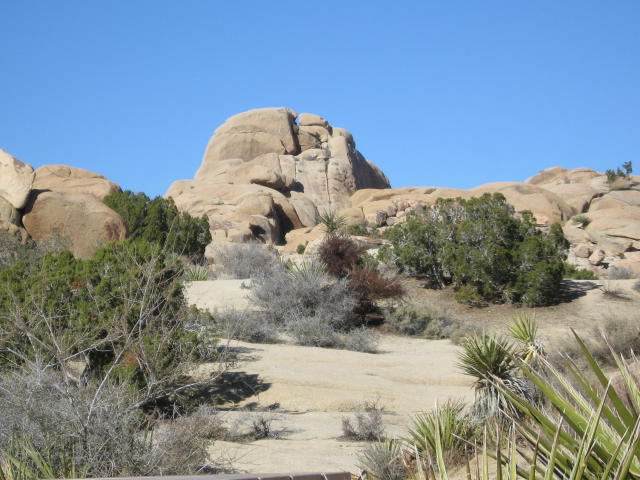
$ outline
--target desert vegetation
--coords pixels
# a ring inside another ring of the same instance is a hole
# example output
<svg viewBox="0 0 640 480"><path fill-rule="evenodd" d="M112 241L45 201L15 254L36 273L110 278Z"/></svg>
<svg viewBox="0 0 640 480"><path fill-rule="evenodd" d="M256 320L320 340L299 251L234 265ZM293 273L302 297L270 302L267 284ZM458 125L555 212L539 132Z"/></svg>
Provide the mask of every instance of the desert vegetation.
<svg viewBox="0 0 640 480"><path fill-rule="evenodd" d="M469 408L456 401L447 402L430 413L417 416L405 439L393 439L372 445L363 452L360 458L365 477L374 479L447 478L450 472L460 468L466 469L466 478L483 479L496 478L561 479L565 478L582 479L590 478L609 479L637 478L640 473L637 457L639 437L637 366L633 357L624 357L610 345L609 355L616 365L615 380L611 380L581 338L574 333L574 342L584 362L580 369L572 361L565 375L550 361L537 337L535 317L522 315L511 324L511 338L484 334L467 338L460 356L460 367L475 379L476 399Z"/></svg>
<svg viewBox="0 0 640 480"><path fill-rule="evenodd" d="M478 198L449 200L439 199L436 204L420 213L412 213L404 223L392 227L384 234L393 245L386 255L401 271L420 276L432 287L441 288L451 284L456 292L456 298L465 303L478 304L485 302L513 302L532 306L549 304L556 300L563 275L566 243L560 225L554 223L546 234L535 227L535 220L529 212L525 212L519 217L501 194L486 194Z"/></svg>
<svg viewBox="0 0 640 480"><path fill-rule="evenodd" d="M203 261L205 246L212 241L207 217L195 218L186 213L178 211L172 198L158 197L151 199L144 193L136 193L129 191L112 193L104 198L103 202L118 213L122 218L126 226L128 238L159 244L172 251L190 258L196 261Z"/></svg>
<svg viewBox="0 0 640 480"><path fill-rule="evenodd" d="M117 244L106 244L89 259L76 259L65 247L64 239L39 244L3 237L4 252L0 278L0 404L3 412L0 428L0 451L4 453L0 469L4 478L21 478L142 475L213 471L218 470L206 450L212 439L214 418L196 407L198 390L214 383L229 361L208 314L188 307L181 288L186 264L181 254L198 254L200 247L188 240L197 234L198 221L180 213L179 219L168 220L173 205L156 202L156 214L164 220L148 221L153 215L141 214L149 236L132 227L132 238ZM191 378L190 371L195 362L211 361L219 367L207 378ZM187 251L170 248L166 242L188 246Z"/></svg>

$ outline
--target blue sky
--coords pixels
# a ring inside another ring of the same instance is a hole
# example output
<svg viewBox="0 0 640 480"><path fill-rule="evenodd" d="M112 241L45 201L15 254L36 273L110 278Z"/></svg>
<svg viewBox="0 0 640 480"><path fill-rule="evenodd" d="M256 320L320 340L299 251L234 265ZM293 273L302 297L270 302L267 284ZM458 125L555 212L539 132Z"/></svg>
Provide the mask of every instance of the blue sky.
<svg viewBox="0 0 640 480"><path fill-rule="evenodd" d="M640 168L640 3L636 1L414 1L234 1L198 0L170 1L0 0L3 38L0 44L0 147L34 166L59 162L100 172L126 188L155 195L164 193L173 180L192 178L200 163L204 148L214 129L232 114L258 107L285 106L300 112L314 112L351 131L361 152L385 171L394 186L433 185L466 188L491 181L522 180L548 166L587 167L603 170L631 160Z"/></svg>

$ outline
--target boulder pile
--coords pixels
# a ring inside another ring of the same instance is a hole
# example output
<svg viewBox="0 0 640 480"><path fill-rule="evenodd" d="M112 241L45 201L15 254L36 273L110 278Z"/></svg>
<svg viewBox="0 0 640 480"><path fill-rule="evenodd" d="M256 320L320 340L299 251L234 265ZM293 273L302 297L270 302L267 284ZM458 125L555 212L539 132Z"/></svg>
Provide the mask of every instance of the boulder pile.
<svg viewBox="0 0 640 480"><path fill-rule="evenodd" d="M352 135L344 129L332 126L322 117L311 114L299 114L286 108L265 108L245 112L232 117L216 130L206 148L202 163L193 180L182 180L174 182L165 195L173 198L178 208L195 216L208 215L214 244L254 241L277 244L283 244L286 233L292 230L316 225L318 213L346 208L353 193L362 188L389 188L389 183L385 175L358 152Z"/></svg>
<svg viewBox="0 0 640 480"><path fill-rule="evenodd" d="M339 211L350 225L364 224L377 227L381 231L403 221L410 211L417 211L434 204L438 198L468 198L494 192L502 193L518 212L528 210L533 213L540 228L547 228L553 223L560 223L567 239L571 244L568 261L581 268L589 269L600 275L606 274L609 268L614 267L626 275L640 276L640 177L635 176L609 184L606 175L587 168L568 170L561 167L554 167L543 171L523 183L511 182L494 183L480 186L470 190L432 187L412 187L400 189L365 189L355 192L350 199L350 206ZM317 227L294 230L287 234L287 250L293 250L300 244L305 245L322 235L322 228Z"/></svg>
<svg viewBox="0 0 640 480"><path fill-rule="evenodd" d="M59 238L66 242L74 255L79 258L89 258L102 243L123 240L126 235L126 227L118 214L102 203L102 199L111 192L119 191L120 187L100 175L82 169L60 165L44 166L36 170L0 149L0 230L14 235L24 242L30 237L38 242L42 242Z"/></svg>
<svg viewBox="0 0 640 480"><path fill-rule="evenodd" d="M434 204L438 198L468 198L494 192L502 193L518 212L530 210L541 229L559 221L571 245L568 262L603 275L613 273L640 277L640 176L609 180L606 175L587 168L567 169L560 167L549 168L523 182L492 183L467 190L433 187L412 187L392 190L385 174L363 157L350 133L317 115L307 113L299 114L287 108L262 108L232 116L215 131L205 150L201 165L192 180L175 180L166 193L181 211L208 218L213 240L204 254L215 262L217 252L248 241L268 243L291 255L303 245L313 252L324 232L318 221L319 214L331 211L345 217L349 225L361 225L381 231L404 221L409 212L418 211ZM53 237L66 237L75 256L87 258L101 243L125 239L126 229L120 216L102 203L103 197L121 188L102 176L86 170L60 165L44 166L36 170L0 149L0 232L7 232L23 241L30 237L40 242ZM367 248L378 248L381 240L361 237Z"/></svg>

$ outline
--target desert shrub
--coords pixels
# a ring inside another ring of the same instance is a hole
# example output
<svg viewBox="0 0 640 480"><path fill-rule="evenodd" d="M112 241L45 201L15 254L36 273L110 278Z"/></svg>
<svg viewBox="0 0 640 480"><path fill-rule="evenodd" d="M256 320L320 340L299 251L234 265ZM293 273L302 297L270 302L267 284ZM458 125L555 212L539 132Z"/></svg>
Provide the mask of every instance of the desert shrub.
<svg viewBox="0 0 640 480"><path fill-rule="evenodd" d="M340 342L338 348L365 353L378 353L378 346L379 336L373 331L363 326L354 328L346 332L341 334Z"/></svg>
<svg viewBox="0 0 640 480"><path fill-rule="evenodd" d="M640 292L640 280L639 280L633 284L632 289L637 292Z"/></svg>
<svg viewBox="0 0 640 480"><path fill-rule="evenodd" d="M266 319L261 315L253 311L232 309L226 309L216 312L213 316L216 329L224 338L256 343L276 343L279 339L278 326Z"/></svg>
<svg viewBox="0 0 640 480"><path fill-rule="evenodd" d="M374 269L370 268L362 268L351 271L348 281L348 289L350 293L357 302L353 311L364 319L367 314L375 311L378 301L383 299L398 298L404 295L405 290L398 276L386 276Z"/></svg>
<svg viewBox="0 0 640 480"><path fill-rule="evenodd" d="M587 216L582 214L576 216L572 219L573 221L579 224L584 228L589 225L590 222L591 224L591 219Z"/></svg>
<svg viewBox="0 0 640 480"><path fill-rule="evenodd" d="M385 313L385 325L387 329L394 333L411 336L418 336L431 339L448 338L450 328L454 322L448 318L445 312L431 305L411 303L402 303L396 307L388 309Z"/></svg>
<svg viewBox="0 0 640 480"><path fill-rule="evenodd" d="M290 325L298 319L316 317L334 328L346 328L351 322L354 300L350 297L345 280L334 280L326 274L322 266L314 262L308 262L289 270L283 269L254 279L251 294L251 299L265 318L273 324L281 326Z"/></svg>
<svg viewBox="0 0 640 480"><path fill-rule="evenodd" d="M227 244L216 247L215 251L216 261L221 269L218 274L219 278L241 279L253 278L257 276L269 276L272 271L285 269L273 247L259 243L247 243L245 244Z"/></svg>
<svg viewBox="0 0 640 480"><path fill-rule="evenodd" d="M408 216L405 222L394 226L385 232L388 239L392 242L394 257L400 270L423 277L432 286L443 287L451 283L458 292L457 298L461 301L472 303L490 302L516 302L532 305L543 305L551 303L558 298L564 267L564 250L567 245L559 225L553 225L547 234L535 228L535 220L529 212L524 212L519 219L502 194L486 194L481 197L468 199L440 199L434 206Z"/></svg>
<svg viewBox="0 0 640 480"><path fill-rule="evenodd" d="M632 164L631 160L627 162L623 163L622 167L619 167L615 170L609 169L605 172L609 186L613 189L619 188L620 189L629 187L628 181L631 173L633 172Z"/></svg>
<svg viewBox="0 0 640 480"><path fill-rule="evenodd" d="M276 424L282 419L279 415L271 411L261 411L241 410L226 430L225 440L235 442L247 442L265 439L282 439L287 432L286 427L277 427Z"/></svg>
<svg viewBox="0 0 640 480"><path fill-rule="evenodd" d="M304 254L304 253L306 249L306 244L298 244L296 248L296 253L298 253L300 255Z"/></svg>
<svg viewBox="0 0 640 480"><path fill-rule="evenodd" d="M70 243L68 239L56 236L52 236L42 242L37 243L30 239L23 242L14 235L6 232L0 232L0 269L7 268L15 264L20 261L24 261L31 264L41 260L43 256L49 253L58 253L69 249Z"/></svg>
<svg viewBox="0 0 640 480"><path fill-rule="evenodd" d="M352 239L348 236L344 235L328 235L321 244L318 253L320 261L324 264L331 275L342 278L347 276L356 266L359 262L363 253L363 249Z"/></svg>
<svg viewBox="0 0 640 480"><path fill-rule="evenodd" d="M316 316L302 316L304 317L292 318L286 323L286 331L293 337L297 344L301 345L330 348L335 348L339 346L340 342L338 333L326 319Z"/></svg>
<svg viewBox="0 0 640 480"><path fill-rule="evenodd" d="M0 272L0 284L3 293L0 297L0 367L8 368L32 362L64 369L68 358L84 362L87 366L85 376L98 378L104 375L135 384L149 399L168 394L172 380L182 376L182 367L192 361L214 354L216 339L199 321L200 313L187 308L181 287L182 265L174 256L166 254L158 245L137 241L126 241L116 245L108 245L99 249L90 260L75 259L70 253L48 254L34 264L20 262Z"/></svg>
<svg viewBox="0 0 640 480"><path fill-rule="evenodd" d="M447 465L459 464L469 452L468 442L472 442L473 434L469 419L465 413L465 404L460 401L449 400L441 406L437 406L433 411L417 415L413 420L408 432L408 441L417 448L421 455L435 457L436 453L436 443L441 442L442 449Z"/></svg>
<svg viewBox="0 0 640 480"><path fill-rule="evenodd" d="M377 442L367 445L358 456L358 464L365 478L372 480L404 480L408 478L413 478L405 466L404 460L405 454L400 441L393 439L381 442Z"/></svg>
<svg viewBox="0 0 640 480"><path fill-rule="evenodd" d="M362 236L375 238L380 236L380 235L376 226L372 225L365 221L352 225L347 226L347 234L355 236Z"/></svg>
<svg viewBox="0 0 640 480"><path fill-rule="evenodd" d="M347 417L343 417L342 424L343 437L350 440L361 441L380 441L384 439L385 431L382 419L382 410L375 405L369 405L364 412L356 413L353 419Z"/></svg>
<svg viewBox="0 0 640 480"><path fill-rule="evenodd" d="M581 269L572 264L565 262L564 269L564 279L585 280L597 280L598 278L596 274L592 271L587 269Z"/></svg>
<svg viewBox="0 0 640 480"><path fill-rule="evenodd" d="M71 381L56 371L35 368L5 373L0 380L0 404L3 414L0 418L0 451L7 452L16 438L40 452L46 452L49 467L56 471L63 471L70 463L79 477L103 477L197 473L206 465L208 443L199 430L191 428L197 423L185 419L167 423L158 429L149 424L149 419L130 407L135 400L127 386L108 382L102 385L92 382L81 384Z"/></svg>
<svg viewBox="0 0 640 480"><path fill-rule="evenodd" d="M115 192L102 199L104 203L115 211L122 217L127 229L128 237L135 240L139 239L165 246L178 253L198 259L202 259L206 245L211 242L208 220L206 216L195 218L185 212L179 212L173 200L169 198L158 197L151 199L143 193L136 193L129 191Z"/></svg>
<svg viewBox="0 0 640 480"><path fill-rule="evenodd" d="M611 280L632 279L636 278L635 273L630 269L625 267L615 266L611 266L607 271L607 278Z"/></svg>

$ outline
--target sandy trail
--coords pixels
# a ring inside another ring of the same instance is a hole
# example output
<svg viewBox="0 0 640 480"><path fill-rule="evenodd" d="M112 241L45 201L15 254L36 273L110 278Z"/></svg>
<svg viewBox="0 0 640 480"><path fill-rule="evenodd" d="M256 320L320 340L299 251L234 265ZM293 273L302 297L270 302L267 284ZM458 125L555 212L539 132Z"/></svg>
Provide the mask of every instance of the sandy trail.
<svg viewBox="0 0 640 480"><path fill-rule="evenodd" d="M282 344L265 344L233 343L242 353L234 374L259 381L256 389L249 383L247 393L231 407L275 408L274 428L288 431L281 439L260 440L249 443L216 442L211 448L212 457L223 456L231 458L237 470L254 473L281 473L299 471L358 470L357 454L365 444L342 439L341 419L363 409L363 402L375 401L385 409L384 422L388 436L403 436L412 416L450 398L459 398L471 403L473 396L470 379L456 369L458 348L447 340L435 341L383 335L380 342L380 353L374 354ZM554 306L535 309L542 336L552 348L561 347L563 339L570 339L570 328L575 328L586 338L608 318L615 317L633 321L640 318L640 293L633 289L636 280L566 282L569 293L564 301ZM489 330L504 331L516 313L528 310L511 305L490 305L485 308L472 308L456 303L449 291L426 290L416 281L409 281L409 300L435 305L446 310L450 315ZM186 288L190 302L213 311L227 306L247 308L247 290L240 281L194 282ZM608 289L619 290L621 298L613 298L604 292ZM225 412L229 423L244 412Z"/></svg>
<svg viewBox="0 0 640 480"><path fill-rule="evenodd" d="M261 380L269 385L267 389L245 399L237 407L251 404L256 408L278 405L273 423L275 429L285 429L286 433L279 439L260 440L245 444L218 442L211 448L212 456L223 455L233 458L236 469L255 473L340 470L357 471L357 453L364 443L342 440L342 418L362 409L363 402L374 401L385 409L383 419L388 436L403 435L412 415L432 409L436 402L441 403L450 398L472 399L471 381L455 368L457 348L448 341L434 341L388 336L382 336L378 355L339 350L278 344L273 345L237 343L246 352L235 371L258 375ZM225 413L227 424L233 424L234 418L247 414L235 411Z"/></svg>

